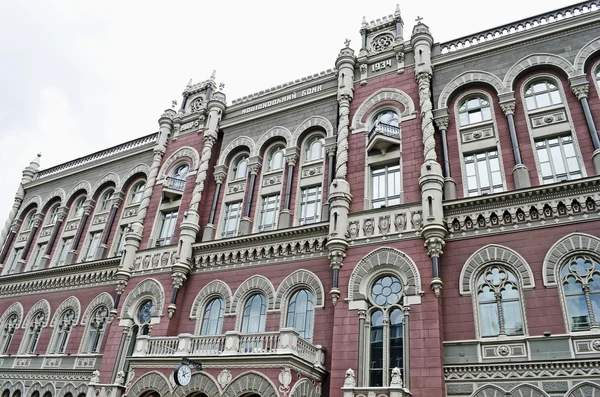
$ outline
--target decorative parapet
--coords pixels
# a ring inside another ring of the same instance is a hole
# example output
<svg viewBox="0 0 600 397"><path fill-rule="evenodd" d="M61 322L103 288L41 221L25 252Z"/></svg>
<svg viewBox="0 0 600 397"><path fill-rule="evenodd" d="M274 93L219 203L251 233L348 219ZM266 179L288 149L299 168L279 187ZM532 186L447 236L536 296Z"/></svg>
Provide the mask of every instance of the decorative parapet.
<svg viewBox="0 0 600 397"><path fill-rule="evenodd" d="M177 249L175 245L165 247L161 247L137 252L136 258L134 264L133 272L141 274L155 272L170 270L172 265L176 262L175 258L177 251Z"/></svg>
<svg viewBox="0 0 600 397"><path fill-rule="evenodd" d="M100 160L146 146L153 146L157 139L159 133L153 133L143 137L135 139L107 149L76 159L38 172L34 181L44 178L78 167Z"/></svg>
<svg viewBox="0 0 600 397"><path fill-rule="evenodd" d="M354 245L364 243L381 242L391 240L420 237L420 232L422 225L422 213L420 204L410 206L400 206L375 210L371 210L350 214L348 225L347 235L350 245Z"/></svg>
<svg viewBox="0 0 600 397"><path fill-rule="evenodd" d="M454 52L469 48L475 45L488 42L514 34L527 31L572 17L600 10L600 3L597 1L586 1L541 14L487 30L476 33L440 44L442 54Z"/></svg>

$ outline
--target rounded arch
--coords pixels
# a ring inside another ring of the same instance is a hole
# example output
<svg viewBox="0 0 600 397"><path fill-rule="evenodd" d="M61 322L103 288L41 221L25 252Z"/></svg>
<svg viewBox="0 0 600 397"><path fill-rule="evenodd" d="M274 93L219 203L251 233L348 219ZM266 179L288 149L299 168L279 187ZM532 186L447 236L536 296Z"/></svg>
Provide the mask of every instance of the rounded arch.
<svg viewBox="0 0 600 397"><path fill-rule="evenodd" d="M66 195L65 191L61 188L58 188L48 195L44 200L41 207L44 211L47 210L47 207L49 203L57 198L59 199L58 202L64 205L65 201Z"/></svg>
<svg viewBox="0 0 600 397"><path fill-rule="evenodd" d="M550 248L545 257L543 262L542 273L543 281L545 287L556 287L558 278L557 275L560 270L560 266L566 258L578 252L583 253L592 254L596 256L600 256L600 238L589 234L581 233L572 233L560 239Z"/></svg>
<svg viewBox="0 0 600 397"><path fill-rule="evenodd" d="M23 319L23 312L24 312L22 304L19 302L15 302L9 306L5 311L0 319L0 326L5 324L9 317L16 313L17 316L17 322L15 328L19 328Z"/></svg>
<svg viewBox="0 0 600 397"><path fill-rule="evenodd" d="M146 279L141 281L126 298L121 311L121 318L131 319L134 318L136 305L139 304L142 299L147 298L153 298L156 310L156 316L162 316L162 312L165 299L164 289L160 283L154 279Z"/></svg>
<svg viewBox="0 0 600 397"><path fill-rule="evenodd" d="M366 124L361 120L379 103L385 101L394 101L400 103L403 108L401 112L401 117L411 116L415 114L415 106L411 97L403 91L399 89L384 88L375 92L362 102L353 117L351 125L352 130L357 130L367 128Z"/></svg>
<svg viewBox="0 0 600 397"><path fill-rule="evenodd" d="M149 167L145 164L139 164L130 170L129 170L127 174L122 178L123 184L121 187L121 192L126 193L126 189L130 187L131 182L137 180L140 175L144 175L146 180L147 180L150 173Z"/></svg>
<svg viewBox="0 0 600 397"><path fill-rule="evenodd" d="M66 393L71 393L72 396L77 396L81 393L85 393L87 390L87 385L84 383L78 384L80 385L76 387L73 383L68 383L61 388L58 396L56 397L64 397L68 394Z"/></svg>
<svg viewBox="0 0 600 397"><path fill-rule="evenodd" d="M311 291L315 299L315 307L322 308L324 305L324 288L318 276L312 272L303 269L299 269L288 276L282 281L277 290L274 309L277 310L281 309L283 303L288 299L291 294L299 289L305 288Z"/></svg>
<svg viewBox="0 0 600 397"><path fill-rule="evenodd" d="M516 63L509 69L504 78L503 83L505 90L510 91L512 90L516 79L520 74L531 67L542 66L553 66L565 72L568 77L572 77L577 73L571 63L563 57L552 54L542 53L537 54L533 54L522 59Z"/></svg>
<svg viewBox="0 0 600 397"><path fill-rule="evenodd" d="M22 328L25 328L31 322L33 315L39 311L43 311L45 315L45 319L46 323L42 326L47 326L50 316L50 311L51 311L49 302L45 299L42 299L32 306L28 312L22 324Z"/></svg>
<svg viewBox="0 0 600 397"><path fill-rule="evenodd" d="M214 298L221 297L224 302L226 311L228 311L231 306L232 292L228 285L224 282L220 280L213 280L199 291L194 300L190 313L190 319L197 319L202 317L201 312L208 302Z"/></svg>
<svg viewBox="0 0 600 397"><path fill-rule="evenodd" d="M580 50L575 57L573 65L575 70L578 74L585 74L585 67L588 59L592 55L600 50L600 37L599 37L592 40L583 46Z"/></svg>
<svg viewBox="0 0 600 397"><path fill-rule="evenodd" d="M220 155L218 161L218 165L227 165L230 160L231 155L236 152L239 147L247 147L250 153L254 153L256 145L254 141L250 138L246 136L241 136L236 139L227 145Z"/></svg>
<svg viewBox="0 0 600 397"><path fill-rule="evenodd" d="M136 380L129 390L127 395L133 397L139 397L147 391L155 391L162 397L164 397L170 393L171 393L171 389L169 381L164 374L157 371L152 371L147 373L146 373Z"/></svg>
<svg viewBox="0 0 600 397"><path fill-rule="evenodd" d="M509 394L513 397L547 397L548 395L536 386L529 384L521 384L511 389Z"/></svg>
<svg viewBox="0 0 600 397"><path fill-rule="evenodd" d="M248 371L241 374L232 381L226 388L223 393L223 397L240 397L247 393L256 393L263 397L280 397L275 386L270 379L261 373L254 371Z"/></svg>
<svg viewBox="0 0 600 397"><path fill-rule="evenodd" d="M600 385L593 383L589 381L582 381L571 388L565 395L565 397L600 397Z"/></svg>
<svg viewBox="0 0 600 397"><path fill-rule="evenodd" d="M481 248L472 254L467 260L463 266L460 275L459 291L461 295L466 296L471 295L471 282L473 275L479 272L486 266L495 263L503 264L513 270L519 277L523 289L534 289L535 283L532 270L527 262L522 256L512 249L498 245L491 244Z"/></svg>
<svg viewBox="0 0 600 397"><path fill-rule="evenodd" d="M108 310L112 310L114 306L114 302L112 296L105 291L94 298L87 307L81 319L80 324L85 325L87 324L90 317L99 306L107 306Z"/></svg>
<svg viewBox="0 0 600 397"><path fill-rule="evenodd" d="M315 127L320 127L326 132L326 136L330 137L334 136L334 128L329 120L322 116L312 116L302 122L295 130L289 143L290 146L299 146L300 142L299 141L301 136L306 130L311 129Z"/></svg>
<svg viewBox="0 0 600 397"><path fill-rule="evenodd" d="M198 152L194 147L185 146L180 148L170 155L164 163L160 169L158 176L159 180L165 178L172 165L178 161L183 158L189 158L192 162L190 165L190 171L194 171L198 169L199 161L200 157Z"/></svg>
<svg viewBox="0 0 600 397"><path fill-rule="evenodd" d="M73 325L77 325L81 311L81 305L79 300L75 296L71 296L63 301L55 311L50 324L50 327L54 327L59 320L64 311L71 308L74 312Z"/></svg>
<svg viewBox="0 0 600 397"><path fill-rule="evenodd" d="M24 220L23 217L24 216L32 210L33 208L40 209L42 205L42 201L41 196L37 195L32 197L23 205L21 207L16 218L17 219Z"/></svg>
<svg viewBox="0 0 600 397"><path fill-rule="evenodd" d="M104 188L104 185L112 182L116 191L120 190L120 177L116 174L111 172L107 174L99 180L95 185L93 189L93 198L96 199L101 192L100 189Z"/></svg>
<svg viewBox="0 0 600 397"><path fill-rule="evenodd" d="M208 397L218 397L221 395L221 391L217 383L214 378L210 375L206 373L202 372L197 372L192 375L189 384L183 387L179 387L175 388L172 394L172 397L184 397L189 395L192 393L196 393L200 391Z"/></svg>
<svg viewBox="0 0 600 397"><path fill-rule="evenodd" d="M450 97L461 87L468 84L477 83L482 83L493 87L498 94L506 90L502 81L495 75L491 73L483 71L468 71L459 75L449 82L442 90L438 100L438 109L447 108Z"/></svg>
<svg viewBox="0 0 600 397"><path fill-rule="evenodd" d="M52 396L55 396L55 388L52 382L45 383L43 387L40 382L36 382L29 386L29 387L27 391L27 396L31 397L35 391L39 392L40 397L44 396L45 393L50 392Z"/></svg>
<svg viewBox="0 0 600 397"><path fill-rule="evenodd" d="M87 181L81 181L71 189L69 193L67 194L67 198L66 203L70 203L79 195L81 191L85 191L85 194L86 198L89 198L92 191L92 189L91 184Z"/></svg>
<svg viewBox="0 0 600 397"><path fill-rule="evenodd" d="M266 147L265 145L274 138L282 138L285 142L285 146L289 146L293 141L292 135L290 131L286 128L281 126L275 126L266 132L259 138L255 144L254 148L251 152L251 156L255 156L259 155L261 150Z"/></svg>
<svg viewBox="0 0 600 397"><path fill-rule="evenodd" d="M495 385L488 384L476 390L471 396L472 397L505 397L507 393L506 391Z"/></svg>
<svg viewBox="0 0 600 397"><path fill-rule="evenodd" d="M349 280L348 297L349 301L358 300L364 300L366 297L367 284L368 276L379 270L389 269L400 276L404 284L404 293L407 295L416 295L422 293L420 275L417 267L413 260L403 252L398 249L383 247L374 250L361 259L353 270Z"/></svg>
<svg viewBox="0 0 600 397"><path fill-rule="evenodd" d="M316 397L319 395L316 390L311 381L306 378L302 378L302 379L296 382L292 388L290 392L290 397Z"/></svg>
<svg viewBox="0 0 600 397"><path fill-rule="evenodd" d="M237 289L232 299L231 308L230 312L237 312L239 313L242 308L240 304L254 292L261 293L265 295L267 302L267 310L272 310L274 306L274 299L275 295L274 288L270 281L266 277L258 275L254 275L244 281Z"/></svg>

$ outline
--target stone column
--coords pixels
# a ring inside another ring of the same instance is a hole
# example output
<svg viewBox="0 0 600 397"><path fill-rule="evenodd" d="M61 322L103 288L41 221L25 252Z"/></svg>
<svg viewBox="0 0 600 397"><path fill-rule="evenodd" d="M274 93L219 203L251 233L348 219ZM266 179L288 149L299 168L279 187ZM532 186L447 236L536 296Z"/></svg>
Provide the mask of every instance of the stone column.
<svg viewBox="0 0 600 397"><path fill-rule="evenodd" d="M34 240L35 240L38 230L44 219L45 214L39 212L34 215L33 225L31 229L26 243L21 254L20 258L17 263L19 263L15 272L17 273L21 272L25 269L27 257L28 255Z"/></svg>
<svg viewBox="0 0 600 397"><path fill-rule="evenodd" d="M256 178L261 165L262 159L258 156L254 156L249 159L248 167L250 174L246 198L243 209L242 217L239 224L238 235L242 236L250 234L252 230L252 221L250 217L253 200L254 190L256 182Z"/></svg>
<svg viewBox="0 0 600 397"><path fill-rule="evenodd" d="M447 140L447 131L449 123L449 118L447 109L434 110L435 121L441 135L444 171L444 200L451 200L456 199L456 183L451 176L451 171L449 159Z"/></svg>
<svg viewBox="0 0 600 397"><path fill-rule="evenodd" d="M105 258L108 250L108 242L110 235L111 231L113 227L117 212L123 200L123 193L121 192L114 195L113 194L111 210L104 230L101 238L101 242L97 250L95 257L97 259L101 259Z"/></svg>
<svg viewBox="0 0 600 397"><path fill-rule="evenodd" d="M334 137L328 137L325 141L326 160L327 170L327 181L324 182L327 183L327 189L330 189L331 185L333 181L334 177L335 154L337 149L337 145ZM328 221L330 218L330 204L327 198L322 206L322 212L321 217L322 221Z"/></svg>
<svg viewBox="0 0 600 397"><path fill-rule="evenodd" d="M226 166L223 165L219 166L219 165L215 167L214 176L216 184L216 189L214 194L209 217L209 221L205 228L203 235L202 241L209 241L213 240L215 235L216 229L215 222L216 210L222 187L227 175Z"/></svg>
<svg viewBox="0 0 600 397"><path fill-rule="evenodd" d="M512 171L516 189L531 187L529 173L527 167L523 164L521 156L519 144L514 119L514 115L516 104L514 97L514 92L500 95L500 106L506 116L508 124L515 165Z"/></svg>
<svg viewBox="0 0 600 397"><path fill-rule="evenodd" d="M81 241L83 233L89 217L94 207L95 201L91 199L86 200L84 204L84 212L81 219L76 232L71 248L67 254L65 260L65 264L72 264L75 262L78 251L79 245Z"/></svg>
<svg viewBox="0 0 600 397"><path fill-rule="evenodd" d="M14 200L13 205L11 209L0 234L0 242L3 242L5 249L8 241L7 238L13 222L23 201L25 190L23 186L27 183L32 181L39 170L41 153L39 153L22 172L22 178L18 187ZM0 260L1 264L4 260Z"/></svg>
<svg viewBox="0 0 600 397"><path fill-rule="evenodd" d="M176 306L175 302L179 290L185 281L193 265L192 246L195 242L200 228L199 224L200 220L198 209L200 205L205 187L206 178L210 162L212 155L213 147L217 139L218 125L221 119L226 106L226 102L225 95L220 92L215 92L210 99L207 105L207 111L208 115L205 122L203 130L204 142L200 159L194 187L190 203L188 210L184 214L184 218L180 226L180 234L178 248L177 259L172 268L172 277L174 290L171 302L168 308L169 319L175 314Z"/></svg>
<svg viewBox="0 0 600 397"><path fill-rule="evenodd" d="M295 173L295 167L299 157L296 151L292 151L287 149L285 158L288 165L287 172L285 192L284 203L283 209L280 213L278 223L278 228L281 229L290 227L292 225L291 202L292 189L293 181L293 177Z"/></svg>
<svg viewBox="0 0 600 397"><path fill-rule="evenodd" d="M571 87L572 91L578 99L582 107L590 135L593 143L594 149L592 157L592 161L596 175L600 175L600 141L588 100L589 84L588 86L587 80L583 83L578 83L571 78Z"/></svg>
<svg viewBox="0 0 600 397"><path fill-rule="evenodd" d="M10 232L9 232L5 241L5 243L0 254L0 269L2 263L3 265L5 261L11 245L18 230L18 228L11 228Z"/></svg>
<svg viewBox="0 0 600 397"><path fill-rule="evenodd" d="M365 385L366 374L365 367L365 336L367 327L366 322L367 313L365 309L358 310L359 322L358 352L358 365L357 369L358 375L358 387L364 387ZM368 371L368 365L367 368Z"/></svg>
<svg viewBox="0 0 600 397"><path fill-rule="evenodd" d="M59 233L62 227L63 222L68 213L68 208L64 206L61 206L57 214L57 220L53 229L50 239L47 244L46 249L40 263L40 269L45 269L50 261L50 256L55 243Z"/></svg>

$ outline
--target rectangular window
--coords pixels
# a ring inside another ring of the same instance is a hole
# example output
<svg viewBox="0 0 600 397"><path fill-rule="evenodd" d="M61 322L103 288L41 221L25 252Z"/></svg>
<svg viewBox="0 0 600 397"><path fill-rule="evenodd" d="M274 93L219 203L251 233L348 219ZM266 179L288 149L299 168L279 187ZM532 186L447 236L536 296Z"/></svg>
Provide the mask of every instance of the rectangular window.
<svg viewBox="0 0 600 397"><path fill-rule="evenodd" d="M310 224L319 222L320 220L322 193L321 186L314 186L316 187L304 188L301 191L300 213L299 224L302 225Z"/></svg>
<svg viewBox="0 0 600 397"><path fill-rule="evenodd" d="M582 174L573 143L571 134L537 141L535 143L538 156L539 164L542 175L543 183L546 184L581 178Z"/></svg>
<svg viewBox="0 0 600 397"><path fill-rule="evenodd" d="M96 257L97 250L100 244L100 240L102 235L102 231L98 231L90 234L90 237L88 245L85 256L84 255L83 261L91 261L95 259Z"/></svg>
<svg viewBox="0 0 600 397"><path fill-rule="evenodd" d="M263 197L262 201L262 205L260 221L259 228L260 231L264 231L275 230L277 227L277 223L279 211L280 195L278 194Z"/></svg>
<svg viewBox="0 0 600 397"><path fill-rule="evenodd" d="M40 267L43 256L47 247L47 243L42 243L44 244L38 244L33 260L31 270L38 270Z"/></svg>
<svg viewBox="0 0 600 397"><path fill-rule="evenodd" d="M400 170L400 165L392 165L375 168L372 171L372 208L380 208L386 206L396 205L401 203Z"/></svg>
<svg viewBox="0 0 600 397"><path fill-rule="evenodd" d="M71 247L73 240L73 238L67 238L62 240L60 245L57 251L57 253L55 265L57 266L61 266L65 264L66 258L69 251Z"/></svg>
<svg viewBox="0 0 600 397"><path fill-rule="evenodd" d="M125 235L127 226L120 226L119 231L116 242L115 249L113 253L113 256L122 256L122 254L124 247L125 240L124 235Z"/></svg>
<svg viewBox="0 0 600 397"><path fill-rule="evenodd" d="M241 201L237 202L226 204L224 222L222 234L223 237L233 237L237 235L238 228L239 222L241 218L242 206L242 202Z"/></svg>
<svg viewBox="0 0 600 397"><path fill-rule="evenodd" d="M13 255L9 263L10 263L8 269L9 269L8 274L13 274L17 271L18 267L18 262L21 258L21 253L22 255L23 248L16 248L13 253Z"/></svg>
<svg viewBox="0 0 600 397"><path fill-rule="evenodd" d="M165 246L171 244L171 240L174 234L177 219L178 215L178 210L173 210L169 212L163 212L162 217L159 235L156 242L156 246Z"/></svg>
<svg viewBox="0 0 600 397"><path fill-rule="evenodd" d="M501 192L504 191L499 159L497 151L487 151L464 156L468 191L468 196L475 196Z"/></svg>

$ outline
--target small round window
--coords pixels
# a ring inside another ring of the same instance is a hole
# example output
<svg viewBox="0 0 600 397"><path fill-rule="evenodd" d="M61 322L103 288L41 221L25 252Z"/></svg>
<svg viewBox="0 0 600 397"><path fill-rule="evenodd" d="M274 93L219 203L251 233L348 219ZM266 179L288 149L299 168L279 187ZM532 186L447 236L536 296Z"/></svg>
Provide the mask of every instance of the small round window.
<svg viewBox="0 0 600 397"><path fill-rule="evenodd" d="M141 305L138 311L138 320L140 324L144 324L149 323L152 315L153 314L155 309L154 304L152 300L145 300Z"/></svg>
<svg viewBox="0 0 600 397"><path fill-rule="evenodd" d="M397 303L400 301L402 294L402 286L400 280L393 276L385 276L378 279L373 285L371 289L371 297L374 303L379 306L386 307Z"/></svg>

